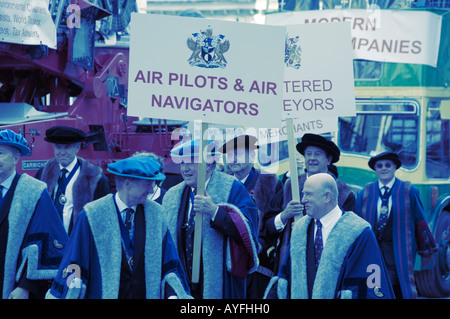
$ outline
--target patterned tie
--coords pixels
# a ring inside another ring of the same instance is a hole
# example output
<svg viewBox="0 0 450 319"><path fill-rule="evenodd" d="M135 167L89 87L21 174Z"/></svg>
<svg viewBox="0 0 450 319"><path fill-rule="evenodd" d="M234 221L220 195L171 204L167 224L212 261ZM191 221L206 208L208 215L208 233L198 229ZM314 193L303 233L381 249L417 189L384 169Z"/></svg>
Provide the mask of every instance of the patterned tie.
<svg viewBox="0 0 450 319"><path fill-rule="evenodd" d="M385 186L384 185L381 189L385 191L380 195L382 202L380 210L380 214L379 219L377 225L377 238L380 240L382 236L383 231L387 223L389 214L388 206L389 196L390 196L389 191L389 187Z"/></svg>
<svg viewBox="0 0 450 319"><path fill-rule="evenodd" d="M189 215L189 224L194 223L194 217L195 213L194 208L194 199L196 195L197 192L195 188L194 190L190 192L190 197L191 207Z"/></svg>
<svg viewBox="0 0 450 319"><path fill-rule="evenodd" d="M62 188L66 179L66 173L69 171L65 168L64 168L60 170L60 175L57 182L58 184L58 189L55 196L54 201L55 206L61 218L62 218L63 214L63 209L65 202L61 202L60 198L63 193Z"/></svg>
<svg viewBox="0 0 450 319"><path fill-rule="evenodd" d="M134 227L132 227L134 222L134 210L131 208L126 208L125 211L126 215L125 216L125 225L127 230L129 234L130 239L133 243L134 233Z"/></svg>
<svg viewBox="0 0 450 319"><path fill-rule="evenodd" d="M322 229L322 225L320 221L318 220L316 220L316 225L317 229L316 232L314 245L315 251L315 258L316 272L320 261L323 248Z"/></svg>
<svg viewBox="0 0 450 319"><path fill-rule="evenodd" d="M195 222L194 215L195 217L195 212L193 207L194 205L194 198L196 194L196 190L190 193L191 208L186 227L186 265L188 269L188 271L189 277L192 272L193 254L193 244L194 238Z"/></svg>

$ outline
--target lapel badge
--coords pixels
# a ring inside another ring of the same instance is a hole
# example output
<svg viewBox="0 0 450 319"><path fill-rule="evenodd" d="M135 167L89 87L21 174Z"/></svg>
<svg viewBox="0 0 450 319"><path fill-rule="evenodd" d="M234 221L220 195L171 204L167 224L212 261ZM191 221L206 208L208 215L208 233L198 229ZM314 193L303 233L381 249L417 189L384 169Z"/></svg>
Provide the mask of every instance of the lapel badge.
<svg viewBox="0 0 450 319"><path fill-rule="evenodd" d="M57 249L61 249L65 246L61 244L55 239L53 242L54 247Z"/></svg>
<svg viewBox="0 0 450 319"><path fill-rule="evenodd" d="M374 293L376 297L380 298L384 297L384 294L382 293L380 288L376 286L374 288Z"/></svg>
<svg viewBox="0 0 450 319"><path fill-rule="evenodd" d="M67 278L68 274L68 272L67 268L68 267L64 268L61 275L63 279Z"/></svg>

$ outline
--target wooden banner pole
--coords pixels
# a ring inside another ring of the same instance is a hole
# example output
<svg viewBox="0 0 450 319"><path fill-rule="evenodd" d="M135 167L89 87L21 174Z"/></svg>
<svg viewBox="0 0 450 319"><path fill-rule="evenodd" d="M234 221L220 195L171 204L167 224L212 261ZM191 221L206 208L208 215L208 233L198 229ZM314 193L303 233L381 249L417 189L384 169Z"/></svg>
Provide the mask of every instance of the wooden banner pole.
<svg viewBox="0 0 450 319"><path fill-rule="evenodd" d="M195 227L194 240L193 255L192 278L192 283L198 283L200 278L200 270L202 243L202 236L203 214L199 213L195 215ZM207 124L203 120L201 123L201 131L199 145L199 154L198 152L199 160L197 176L197 194L205 196L206 170L206 162L204 153L206 150L204 136L207 128Z"/></svg>
<svg viewBox="0 0 450 319"><path fill-rule="evenodd" d="M300 201L299 183L298 178L298 173L296 157L296 140L294 135L293 122L293 118L287 118L286 123L288 142L288 148L289 160L290 172L291 184L292 200ZM298 215L294 217L294 222L295 222L302 217Z"/></svg>

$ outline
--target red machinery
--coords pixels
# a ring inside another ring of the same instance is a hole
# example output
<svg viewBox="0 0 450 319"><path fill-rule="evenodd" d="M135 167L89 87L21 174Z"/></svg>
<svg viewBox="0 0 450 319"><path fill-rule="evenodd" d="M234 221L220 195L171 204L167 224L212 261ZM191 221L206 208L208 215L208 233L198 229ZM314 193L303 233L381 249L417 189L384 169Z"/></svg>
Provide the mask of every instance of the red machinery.
<svg viewBox="0 0 450 319"><path fill-rule="evenodd" d="M125 1L127 7L121 7L119 0L103 1L104 6L93 5L85 0L72 0L81 10L81 27L69 29L67 21L69 0L50 0L49 8L57 28L58 41L56 50L39 45L28 45L0 42L0 129L8 128L25 136L31 149L31 156L22 157L17 170L33 176L45 161L53 157L53 148L51 144L44 141L45 131L54 125L65 125L78 128L88 133L88 141L83 146L78 155L102 167L106 173L106 165L112 161L128 157L138 151L149 151L165 158L168 183L171 183L171 177L178 178L177 169L170 160L169 151L178 140L172 140L172 131L186 123L154 119L127 117L128 49L127 42L122 40L111 46L99 43L102 36L95 28L97 20L111 15L109 34L115 36L127 27L132 6L136 1Z"/></svg>

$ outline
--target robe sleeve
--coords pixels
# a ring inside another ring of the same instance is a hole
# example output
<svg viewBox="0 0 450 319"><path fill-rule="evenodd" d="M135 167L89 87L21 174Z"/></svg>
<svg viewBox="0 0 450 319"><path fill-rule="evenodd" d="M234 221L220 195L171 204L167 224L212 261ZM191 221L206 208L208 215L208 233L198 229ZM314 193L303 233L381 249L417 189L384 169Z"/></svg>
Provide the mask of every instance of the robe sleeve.
<svg viewBox="0 0 450 319"><path fill-rule="evenodd" d="M16 281L18 281L18 286L30 290L31 292L41 285L36 281L54 279L68 242L68 237L61 220L46 189L44 190L37 204L32 218L27 229L21 248L21 255L19 259L19 267L17 273Z"/></svg>
<svg viewBox="0 0 450 319"><path fill-rule="evenodd" d="M356 208L356 198L353 192L350 192L348 196L342 205L342 209L345 211L350 211L355 212Z"/></svg>
<svg viewBox="0 0 450 319"><path fill-rule="evenodd" d="M243 184L237 181L234 181L230 194L226 203L217 203L219 206L219 208L223 208L226 210L218 211L218 215L225 213L231 209L238 212L242 214L242 218L246 220L253 233L256 233L257 221L257 208L253 200L248 193ZM218 223L213 222L211 225L221 232L221 227L224 227L223 223L225 219L223 219ZM237 241L240 240L237 238L233 238ZM232 220L228 219L226 220L229 222Z"/></svg>
<svg viewBox="0 0 450 319"><path fill-rule="evenodd" d="M362 204L364 193L364 189L360 191L359 191L356 197L355 208L355 209L354 213L361 217L362 211Z"/></svg>
<svg viewBox="0 0 450 319"><path fill-rule="evenodd" d="M91 250L95 248L94 242L91 230L84 209L79 216L72 232L66 252L59 267L58 272L50 290L47 293L46 298L67 299L84 299L90 275L90 265L94 264L91 260L92 253Z"/></svg>
<svg viewBox="0 0 450 319"><path fill-rule="evenodd" d="M279 272L276 276L272 277L268 285L265 290L264 299L290 299L290 281L291 267L290 248L290 244L288 247L288 251L285 256L285 257L280 266Z"/></svg>
<svg viewBox="0 0 450 319"><path fill-rule="evenodd" d="M192 299L186 277L170 232L167 230L163 240L162 263L162 268L161 272L162 276L161 289L161 296L164 298L175 297L178 299Z"/></svg>
<svg viewBox="0 0 450 319"><path fill-rule="evenodd" d="M438 251L435 241L426 219L424 209L417 188L411 186L410 193L409 191L410 199L411 211L413 214L415 225L415 236L417 247L417 253L421 256L422 262L422 267L426 267L428 265L432 263L432 255Z"/></svg>
<svg viewBox="0 0 450 319"><path fill-rule="evenodd" d="M244 277L249 273L255 271L259 264L258 255L258 245L256 228L257 224L257 209L255 203L241 182L234 181L227 203L218 203L219 209L211 225L215 229L223 234L227 239L227 269L231 272L233 276Z"/></svg>
<svg viewBox="0 0 450 319"><path fill-rule="evenodd" d="M276 216L282 212L285 205L283 201L283 186L279 186L277 189L276 194L271 201L269 210L264 214L262 222L264 227L262 227L265 237L276 243L277 239L280 237L281 231L278 230L275 225L275 220Z"/></svg>
<svg viewBox="0 0 450 319"><path fill-rule="evenodd" d="M395 298L388 274L374 235L371 228L366 228L357 239L354 244L350 247L344 260L336 290L336 294L335 298L350 299L388 299Z"/></svg>
<svg viewBox="0 0 450 319"><path fill-rule="evenodd" d="M111 190L108 178L103 174L102 175L100 179L97 184L96 188L94 192L94 200L97 199L98 199L112 192L111 191Z"/></svg>

